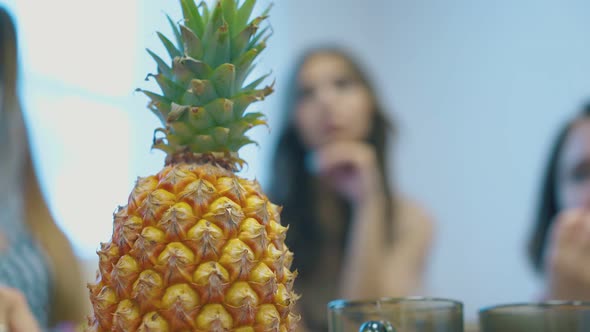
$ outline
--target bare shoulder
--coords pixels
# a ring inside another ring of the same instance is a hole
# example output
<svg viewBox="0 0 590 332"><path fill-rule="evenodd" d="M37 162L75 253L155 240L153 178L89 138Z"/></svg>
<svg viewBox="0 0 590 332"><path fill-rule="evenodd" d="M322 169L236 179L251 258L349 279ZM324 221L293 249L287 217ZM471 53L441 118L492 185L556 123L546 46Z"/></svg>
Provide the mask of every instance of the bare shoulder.
<svg viewBox="0 0 590 332"><path fill-rule="evenodd" d="M420 203L412 199L405 197L399 197L394 200L395 217L394 220L396 229L398 234L396 235L415 237L419 237L428 240L433 237L435 223L432 214Z"/></svg>

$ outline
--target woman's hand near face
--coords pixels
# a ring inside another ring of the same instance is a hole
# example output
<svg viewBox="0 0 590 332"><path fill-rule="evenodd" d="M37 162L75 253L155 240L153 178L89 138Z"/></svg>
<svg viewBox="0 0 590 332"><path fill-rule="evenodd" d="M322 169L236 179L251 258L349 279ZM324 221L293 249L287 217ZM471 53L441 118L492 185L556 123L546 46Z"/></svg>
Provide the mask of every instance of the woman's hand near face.
<svg viewBox="0 0 590 332"><path fill-rule="evenodd" d="M0 326L8 328L8 332L40 332L40 329L36 320L30 310L28 306L26 298L18 291L11 288L0 286Z"/></svg>
<svg viewBox="0 0 590 332"><path fill-rule="evenodd" d="M561 300L590 300L590 212L579 209L564 212L559 215L555 222L555 226L550 236L547 259L548 285L546 298L550 299Z"/></svg>
<svg viewBox="0 0 590 332"><path fill-rule="evenodd" d="M353 205L363 204L366 200L383 197L384 193L384 188L383 181L379 167L375 148L367 143L355 141L344 141L326 144L315 151L314 157L318 174L329 182L337 192L349 199Z"/></svg>

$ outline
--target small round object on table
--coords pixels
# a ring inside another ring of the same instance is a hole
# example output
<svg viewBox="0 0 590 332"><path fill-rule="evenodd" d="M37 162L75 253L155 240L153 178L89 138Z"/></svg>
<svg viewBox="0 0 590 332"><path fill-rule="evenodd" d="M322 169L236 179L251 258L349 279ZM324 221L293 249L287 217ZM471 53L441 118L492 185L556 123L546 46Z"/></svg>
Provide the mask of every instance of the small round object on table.
<svg viewBox="0 0 590 332"><path fill-rule="evenodd" d="M360 329L359 332L396 332L395 328L391 325L391 323L384 321L370 321L363 324Z"/></svg>

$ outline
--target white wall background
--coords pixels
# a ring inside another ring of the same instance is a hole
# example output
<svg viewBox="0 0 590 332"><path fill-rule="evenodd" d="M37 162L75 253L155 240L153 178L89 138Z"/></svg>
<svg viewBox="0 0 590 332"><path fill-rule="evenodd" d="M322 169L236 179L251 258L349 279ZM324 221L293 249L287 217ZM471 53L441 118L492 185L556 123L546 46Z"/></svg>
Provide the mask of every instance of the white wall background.
<svg viewBox="0 0 590 332"><path fill-rule="evenodd" d="M467 316L472 318L479 307L495 303L532 299L538 287L525 259L524 248L531 221L543 162L551 139L558 127L590 94L590 2L582 0L495 1L300 0L276 2L272 19L275 34L260 71L275 70L278 92L261 106L275 126L281 121L281 88L295 58L303 49L323 42L343 44L359 55L377 82L383 101L400 127L400 139L390 161L400 189L423 203L437 219L438 235L429 275L431 295L462 299L467 306ZM148 152L155 119L145 108L146 99L130 92L137 86L145 86L142 77L154 67L142 48L146 46L160 50L153 29L167 29L162 10L178 18L175 2L147 1L90 1L56 0L44 5L33 0L0 0L17 12L25 57L25 100L29 115L40 117L34 132L46 189L59 222L75 242L82 257L92 257L98 242L109 237L112 210L124 201L136 176L155 172L161 166L161 154ZM276 134L260 130L254 134L262 143L262 149L249 148L245 156L251 164L246 174L267 182L265 172ZM79 121L83 127L68 127L51 119ZM80 196L80 183L85 183L85 197ZM93 177L104 174L99 182Z"/></svg>

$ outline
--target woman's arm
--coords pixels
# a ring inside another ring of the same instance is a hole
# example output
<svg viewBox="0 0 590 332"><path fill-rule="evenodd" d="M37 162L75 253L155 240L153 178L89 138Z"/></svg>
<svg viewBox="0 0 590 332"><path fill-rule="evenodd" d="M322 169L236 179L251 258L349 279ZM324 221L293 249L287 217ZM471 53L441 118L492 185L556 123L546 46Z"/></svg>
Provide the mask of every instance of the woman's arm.
<svg viewBox="0 0 590 332"><path fill-rule="evenodd" d="M396 215L392 219L394 231L392 245L387 244L384 224L389 200L378 165L375 148L363 142L340 142L324 146L316 152L318 174L330 184L335 190L348 199L352 207L352 222L346 249L340 283L340 296L349 299L373 298L384 296L402 296L417 291L416 286L421 278L425 259L431 241L432 231L432 223L428 217L415 206L407 203L400 203L393 209Z"/></svg>
<svg viewBox="0 0 590 332"><path fill-rule="evenodd" d="M398 205L399 209L394 230L395 231L393 243L386 252L383 261L386 262L383 267L380 285L381 292L387 296L424 295L419 293L423 290L423 279L434 236L434 223L431 217L426 213L424 209L413 203L406 201Z"/></svg>
<svg viewBox="0 0 590 332"><path fill-rule="evenodd" d="M391 246L386 243L386 237L383 233L383 222L385 207L384 199L385 195L380 195L369 200L355 211L346 261L342 276L341 293L343 297L351 299L374 298L388 296L405 296L415 294L420 288L426 260L432 240L433 228L433 221L418 206L405 202L396 205L395 211L393 240Z"/></svg>
<svg viewBox="0 0 590 332"><path fill-rule="evenodd" d="M550 234L548 252L546 261L547 269L547 280L543 300L579 300L590 301L590 252L590 213L584 210L572 210L561 213L556 220Z"/></svg>
<svg viewBox="0 0 590 332"><path fill-rule="evenodd" d="M340 287L340 297L348 299L362 299L379 297L386 294L380 294L380 287L376 287L380 282L380 275L382 272L383 264L382 260L385 248L383 229L385 214L385 195L375 195L377 196L367 200L366 203L359 206L353 212L353 216L347 250L345 254Z"/></svg>

